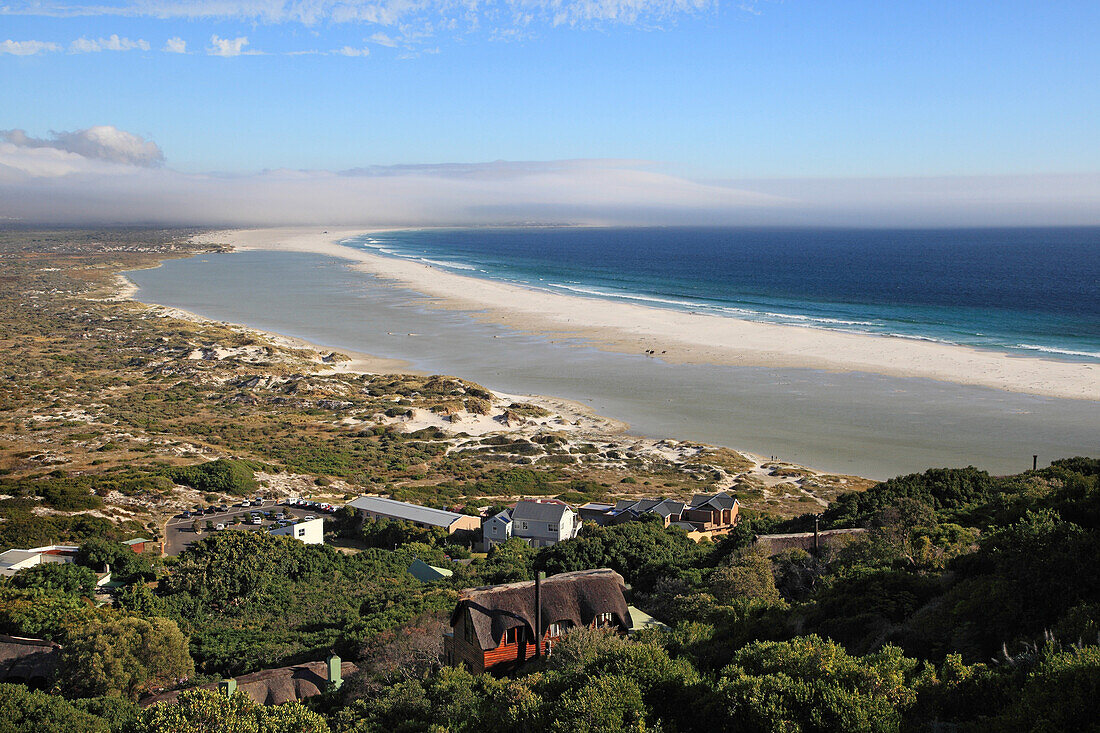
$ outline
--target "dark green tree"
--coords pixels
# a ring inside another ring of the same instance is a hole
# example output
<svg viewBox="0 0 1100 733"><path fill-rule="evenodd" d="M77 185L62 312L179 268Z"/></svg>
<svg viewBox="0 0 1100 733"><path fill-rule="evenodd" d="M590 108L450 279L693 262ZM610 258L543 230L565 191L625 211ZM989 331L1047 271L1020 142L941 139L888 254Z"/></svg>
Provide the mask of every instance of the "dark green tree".
<svg viewBox="0 0 1100 733"><path fill-rule="evenodd" d="M34 588L59 591L68 594L90 596L94 593L96 585L96 575L89 568L69 563L43 563L17 572L11 579L12 586L16 588Z"/></svg>

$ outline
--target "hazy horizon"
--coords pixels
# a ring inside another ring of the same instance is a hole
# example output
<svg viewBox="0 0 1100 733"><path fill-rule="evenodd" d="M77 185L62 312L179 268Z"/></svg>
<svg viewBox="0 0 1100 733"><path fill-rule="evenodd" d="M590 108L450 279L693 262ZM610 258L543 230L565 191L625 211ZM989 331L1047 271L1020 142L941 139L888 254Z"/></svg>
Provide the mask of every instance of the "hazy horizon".
<svg viewBox="0 0 1100 733"><path fill-rule="evenodd" d="M1095 41L1100 5L1078 1L1048 7L1013 1L986 7L944 1L891 7L865 0L823 4L705 0L434 0L272 0L117 0L93 4L16 0L0 7L0 220L58 223L247 226L300 224L467 225L518 223L882 226L1100 225L1100 46Z"/></svg>

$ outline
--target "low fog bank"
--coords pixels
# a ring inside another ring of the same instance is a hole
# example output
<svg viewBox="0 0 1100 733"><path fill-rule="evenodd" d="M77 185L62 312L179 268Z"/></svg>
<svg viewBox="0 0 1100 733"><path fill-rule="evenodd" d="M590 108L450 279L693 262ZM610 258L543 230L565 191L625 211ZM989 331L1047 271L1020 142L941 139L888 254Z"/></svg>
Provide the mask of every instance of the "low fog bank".
<svg viewBox="0 0 1100 733"><path fill-rule="evenodd" d="M671 175L644 161L604 160L537 161L364 167L340 172L325 171L271 170L249 175L190 174L166 166L156 144L107 125L43 139L31 138L19 130L0 132L0 222L56 224L136 224L212 226L362 225L395 226L520 224L524 223L612 225L971 226L1100 225L1100 174L923 178L730 180L696 181Z"/></svg>

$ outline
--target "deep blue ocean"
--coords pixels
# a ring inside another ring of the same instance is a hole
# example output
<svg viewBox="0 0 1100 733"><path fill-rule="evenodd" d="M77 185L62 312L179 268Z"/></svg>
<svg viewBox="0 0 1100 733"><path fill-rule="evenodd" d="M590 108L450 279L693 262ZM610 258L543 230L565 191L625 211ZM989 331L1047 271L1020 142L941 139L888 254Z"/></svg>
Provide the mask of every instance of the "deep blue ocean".
<svg viewBox="0 0 1100 733"><path fill-rule="evenodd" d="M886 230L696 228L489 228L387 232L353 238L344 243L387 255L411 259L462 274L501 280L562 293L769 322L962 344L1028 355L1079 361L1100 361L1100 228Z"/></svg>

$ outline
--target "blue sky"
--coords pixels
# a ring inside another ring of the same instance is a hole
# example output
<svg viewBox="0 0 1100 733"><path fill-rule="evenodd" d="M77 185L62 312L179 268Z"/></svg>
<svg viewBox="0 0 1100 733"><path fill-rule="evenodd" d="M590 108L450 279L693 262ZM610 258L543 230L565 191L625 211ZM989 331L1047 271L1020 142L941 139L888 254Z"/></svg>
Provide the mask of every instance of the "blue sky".
<svg viewBox="0 0 1100 733"><path fill-rule="evenodd" d="M114 0L110 2L0 0L0 130L18 129L41 141L55 133L108 125L159 145L165 165L182 174L216 171L245 175L265 169L339 170L375 165L586 159L647 161L645 169L698 182L804 178L823 179L1100 174L1100 2L861 2L657 0L514 0L478 3L405 0Z"/></svg>

